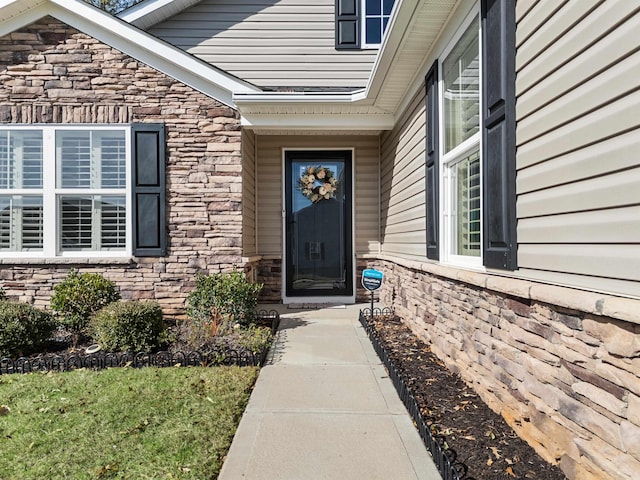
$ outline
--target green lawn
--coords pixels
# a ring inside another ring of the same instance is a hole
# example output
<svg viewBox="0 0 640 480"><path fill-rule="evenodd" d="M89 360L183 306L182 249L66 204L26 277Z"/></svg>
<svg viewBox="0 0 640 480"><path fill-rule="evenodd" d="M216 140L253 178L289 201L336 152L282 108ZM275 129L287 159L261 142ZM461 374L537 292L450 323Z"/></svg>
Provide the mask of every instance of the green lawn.
<svg viewBox="0 0 640 480"><path fill-rule="evenodd" d="M251 367L175 368L111 369L100 371L79 370L75 372L0 376L0 480L91 479L212 479L217 477L259 370Z"/></svg>

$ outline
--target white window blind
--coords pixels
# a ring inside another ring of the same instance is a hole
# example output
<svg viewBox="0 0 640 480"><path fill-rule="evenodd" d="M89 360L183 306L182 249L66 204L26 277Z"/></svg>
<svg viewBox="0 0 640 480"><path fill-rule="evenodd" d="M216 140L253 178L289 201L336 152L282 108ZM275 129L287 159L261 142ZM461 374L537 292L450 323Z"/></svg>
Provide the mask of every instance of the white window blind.
<svg viewBox="0 0 640 480"><path fill-rule="evenodd" d="M37 189L42 188L42 169L43 147L42 131L20 131L0 130L0 189Z"/></svg>
<svg viewBox="0 0 640 480"><path fill-rule="evenodd" d="M101 250L124 249L126 240L126 213L124 196L61 196L60 201L61 235L61 249L65 251L86 250Z"/></svg>
<svg viewBox="0 0 640 480"><path fill-rule="evenodd" d="M1 196L0 201L0 250L7 251L34 251L41 250L43 245L43 216L42 197L20 196Z"/></svg>
<svg viewBox="0 0 640 480"><path fill-rule="evenodd" d="M102 127L97 126L47 125L36 127L15 126L0 128L0 250L10 256L17 256L22 252L36 252L42 256L73 256L75 252L85 254L90 251L99 256L102 252L118 252L122 254L131 248L127 222L128 191L129 126Z"/></svg>
<svg viewBox="0 0 640 480"><path fill-rule="evenodd" d="M84 189L107 188L124 188L126 181L126 145L124 132L100 131L58 131L56 136L57 152L57 183L59 188L77 188Z"/></svg>
<svg viewBox="0 0 640 480"><path fill-rule="evenodd" d="M452 166L454 181L454 210L456 220L453 225L452 239L455 243L452 250L456 255L479 256L481 251L480 234L481 225L480 220L481 199L480 194L480 162L479 151L477 151Z"/></svg>

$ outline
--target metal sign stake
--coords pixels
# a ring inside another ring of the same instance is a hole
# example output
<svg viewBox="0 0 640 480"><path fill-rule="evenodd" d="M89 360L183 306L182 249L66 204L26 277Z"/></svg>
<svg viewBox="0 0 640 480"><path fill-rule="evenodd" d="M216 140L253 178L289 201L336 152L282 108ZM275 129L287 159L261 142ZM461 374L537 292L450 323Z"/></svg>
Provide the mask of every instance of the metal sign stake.
<svg viewBox="0 0 640 480"><path fill-rule="evenodd" d="M362 276L362 286L371 292L371 318L373 321L374 313L374 291L381 286L383 277L383 273L377 270L371 269L364 269Z"/></svg>

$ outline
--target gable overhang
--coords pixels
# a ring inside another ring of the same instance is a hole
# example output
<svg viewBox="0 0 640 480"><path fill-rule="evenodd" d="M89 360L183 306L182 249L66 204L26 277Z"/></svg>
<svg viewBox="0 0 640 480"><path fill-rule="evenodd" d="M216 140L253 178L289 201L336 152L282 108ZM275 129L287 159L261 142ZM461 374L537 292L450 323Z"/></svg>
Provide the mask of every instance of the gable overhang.
<svg viewBox="0 0 640 480"><path fill-rule="evenodd" d="M46 16L51 16L76 29L97 39L102 42L223 103L234 108L233 92L259 92L258 88L204 62L180 49L170 45L117 18L94 7L81 0L5 0L0 2L0 36L5 36Z"/></svg>
<svg viewBox="0 0 640 480"><path fill-rule="evenodd" d="M339 93L319 92L315 93L301 92L282 93L268 92L234 94L234 100L242 116L242 124L247 128L259 131L280 130L284 129L308 131L314 129L322 131L379 131L392 129L403 108L422 83L430 53L459 3L470 0L396 0L385 38L377 57L366 88L358 91Z"/></svg>
<svg viewBox="0 0 640 480"><path fill-rule="evenodd" d="M128 8L118 14L118 17L125 21L145 30L181 12L185 9L201 1L202 0L144 0L139 3Z"/></svg>
<svg viewBox="0 0 640 480"><path fill-rule="evenodd" d="M412 96L411 89L423 82L425 73L429 68L429 59L432 51L458 5L465 2L471 3L475 0L397 0L384 40L371 73L364 95L378 108L398 113L407 100Z"/></svg>

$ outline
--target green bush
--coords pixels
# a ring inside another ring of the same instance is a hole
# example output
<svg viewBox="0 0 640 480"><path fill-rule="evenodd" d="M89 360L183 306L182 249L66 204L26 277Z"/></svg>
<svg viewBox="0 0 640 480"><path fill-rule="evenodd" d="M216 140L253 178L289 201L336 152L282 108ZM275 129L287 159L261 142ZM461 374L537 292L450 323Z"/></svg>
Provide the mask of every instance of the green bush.
<svg viewBox="0 0 640 480"><path fill-rule="evenodd" d="M120 299L120 295L113 282L96 273L87 273L79 274L76 270L72 270L67 278L61 283L54 287L54 293L51 299L51 307L57 314L62 325L74 334L74 340L77 341L79 336L84 335L91 316L105 306Z"/></svg>
<svg viewBox="0 0 640 480"><path fill-rule="evenodd" d="M266 348L270 347L273 341L274 337L269 327L264 327L253 325L251 325L246 328L242 328L237 330L238 340L237 338L238 344L254 354L259 354Z"/></svg>
<svg viewBox="0 0 640 480"><path fill-rule="evenodd" d="M163 343L166 337L161 307L155 302L124 301L112 303L105 307L92 317L90 324L90 330L94 339L105 351L121 351L148 352L158 349Z"/></svg>
<svg viewBox="0 0 640 480"><path fill-rule="evenodd" d="M27 304L4 301L0 301L0 356L19 356L35 351L48 341L57 326L54 318L48 313Z"/></svg>
<svg viewBox="0 0 640 480"><path fill-rule="evenodd" d="M230 273L222 273L211 275L197 275L196 279L195 288L188 296L188 302L187 315L197 323L210 323L215 315L231 316L235 322L248 326L254 319L254 313L258 301L258 297L263 285L249 282L243 273L235 269Z"/></svg>

